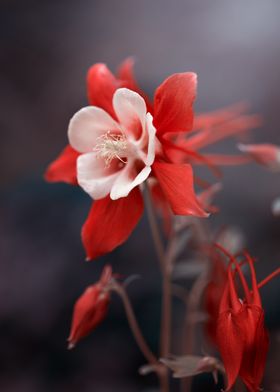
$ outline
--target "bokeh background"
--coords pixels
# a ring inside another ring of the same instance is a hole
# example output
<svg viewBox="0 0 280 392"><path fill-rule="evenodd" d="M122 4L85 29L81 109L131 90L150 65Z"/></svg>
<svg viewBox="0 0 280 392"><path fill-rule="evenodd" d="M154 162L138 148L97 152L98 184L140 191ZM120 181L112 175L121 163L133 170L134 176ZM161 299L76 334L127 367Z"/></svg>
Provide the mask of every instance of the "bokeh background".
<svg viewBox="0 0 280 392"><path fill-rule="evenodd" d="M4 392L143 391L156 384L154 376L142 377L137 374L138 367L145 363L132 338L119 300L114 298L109 314L103 325L71 352L66 349L73 303L87 285L95 281L105 263L110 262L118 272L124 275L139 274L142 278L131 284L129 291L145 335L153 348L157 349L160 302L160 277L145 216L127 243L108 256L91 263L85 263L79 233L91 201L80 189L61 184L51 185L43 182L43 173L47 165L65 145L68 121L75 111L86 104L85 74L89 66L96 62L105 62L113 71L128 54L136 57L136 76L142 88L151 94L157 85L171 73L189 70L198 72L199 82L196 110L200 112L214 109L244 100L250 103L253 111L263 115L264 126L253 134L253 141L279 143L280 63L280 2L276 0L211 0L80 0L1 0L0 5L0 93L1 123L0 290L0 390ZM254 165L224 169L223 190L217 199L222 213L210 218L210 225L216 229L223 224L239 227L246 237L246 243L253 255L258 255L257 273L260 278L280 264L280 221L270 213L270 203L280 192L280 177ZM279 391L280 382L276 364L279 359L279 280L262 290L272 342L266 381L267 390ZM222 142L217 149L221 152L234 151L234 142ZM179 330L181 321L180 306L176 304L174 326ZM195 380L196 390L205 390L205 378ZM211 380L206 390L215 390Z"/></svg>

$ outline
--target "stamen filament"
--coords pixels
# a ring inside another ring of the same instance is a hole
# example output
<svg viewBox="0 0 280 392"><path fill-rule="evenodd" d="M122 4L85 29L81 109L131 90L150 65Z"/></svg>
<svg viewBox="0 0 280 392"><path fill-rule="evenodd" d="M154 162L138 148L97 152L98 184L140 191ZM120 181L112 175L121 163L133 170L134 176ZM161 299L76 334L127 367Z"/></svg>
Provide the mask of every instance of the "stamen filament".
<svg viewBox="0 0 280 392"><path fill-rule="evenodd" d="M111 131L107 131L106 133L97 138L97 143L93 150L97 153L97 157L103 158L105 162L105 167L109 167L113 159L117 158L120 161L125 164L127 160L124 160L126 149L127 151L127 140L124 134L111 133Z"/></svg>

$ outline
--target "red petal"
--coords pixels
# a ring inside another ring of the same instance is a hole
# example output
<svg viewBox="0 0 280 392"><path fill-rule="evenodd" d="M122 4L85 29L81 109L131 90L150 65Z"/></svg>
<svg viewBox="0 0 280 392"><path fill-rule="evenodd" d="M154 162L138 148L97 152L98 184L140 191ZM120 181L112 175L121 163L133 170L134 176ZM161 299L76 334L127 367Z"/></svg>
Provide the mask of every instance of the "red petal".
<svg viewBox="0 0 280 392"><path fill-rule="evenodd" d="M152 167L154 172L167 199L174 213L178 215L192 215L202 217L208 217L209 214L205 212L196 197L193 185L193 174L191 166L188 164L175 164L155 162Z"/></svg>
<svg viewBox="0 0 280 392"><path fill-rule="evenodd" d="M79 155L79 153L73 149L69 144L64 149L60 154L57 159L52 162L48 167L45 173L45 177L46 181L53 182L63 182L75 185L77 184L76 166L76 162Z"/></svg>
<svg viewBox="0 0 280 392"><path fill-rule="evenodd" d="M155 93L154 106L154 124L157 130L157 135L162 134L167 132L190 131L193 125L193 104L196 95L197 77L195 73L182 73L180 74L175 74L166 79L157 89Z"/></svg>
<svg viewBox="0 0 280 392"><path fill-rule="evenodd" d="M218 319L217 326L217 332L216 337L218 346L223 362L226 371L227 377L227 391L229 391L235 382L239 372L241 364L243 351L243 335L235 318L230 312L225 312L220 315Z"/></svg>
<svg viewBox="0 0 280 392"><path fill-rule="evenodd" d="M138 222L143 212L143 201L142 196L138 188L133 189L127 197L112 201L109 196L103 199L94 202L87 219L82 229L82 239L86 252L88 260L101 256L111 251L126 241Z"/></svg>
<svg viewBox="0 0 280 392"><path fill-rule="evenodd" d="M136 92L141 95L144 99L146 103L147 109L147 111L153 114L153 107L149 99L146 94L142 91L138 85L134 76L133 68L134 66L134 60L132 57L128 57L120 66L118 72L118 76L122 81L122 86L132 90Z"/></svg>
<svg viewBox="0 0 280 392"><path fill-rule="evenodd" d="M264 325L264 311L260 308L254 307L247 310L247 318L240 326L242 329L243 333L247 332L248 335L246 340L247 342L247 348L244 350L242 363L240 371L240 376L246 385L249 391L256 392L260 390L260 385L263 377L267 354L269 343L269 337Z"/></svg>
<svg viewBox="0 0 280 392"><path fill-rule="evenodd" d="M224 292L227 278L227 274L225 264L222 259L220 255L213 253L211 257L211 268L209 276L209 281L205 289L204 300L204 304L208 317L205 325L206 331L212 342L216 345L216 337L217 321L219 314L220 302Z"/></svg>
<svg viewBox="0 0 280 392"><path fill-rule="evenodd" d="M99 63L92 66L89 70L87 76L88 99L90 104L99 107L103 109L115 118L115 115L112 104L112 98L114 93L117 88L121 87L121 83L110 71L105 64Z"/></svg>

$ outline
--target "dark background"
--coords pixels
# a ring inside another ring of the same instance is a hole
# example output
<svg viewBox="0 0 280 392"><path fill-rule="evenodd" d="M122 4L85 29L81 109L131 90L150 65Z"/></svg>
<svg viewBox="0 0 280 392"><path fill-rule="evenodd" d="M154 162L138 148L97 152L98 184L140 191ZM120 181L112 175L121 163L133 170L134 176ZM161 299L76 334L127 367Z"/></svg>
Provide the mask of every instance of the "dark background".
<svg viewBox="0 0 280 392"><path fill-rule="evenodd" d="M69 331L73 303L87 285L96 280L105 262L111 262L116 272L126 275L140 274L142 279L135 281L129 289L141 325L150 344L157 350L160 301L160 277L145 217L125 245L103 259L85 264L79 233L91 201L80 189L61 184L52 185L44 183L42 176L47 165L65 145L68 122L73 113L86 104L85 74L89 66L96 62L106 62L113 71L128 54L136 56L136 76L142 87L150 93L169 74L186 70L197 72L199 79L197 111L208 111L243 100L250 102L252 110L264 116L264 127L253 134L253 141L279 143L280 65L280 4L278 0L216 1L196 0L86 1L0 0L0 76L1 138L0 277L0 392L140 391L156 383L153 376L144 378L137 375L137 368L145 363L132 338L119 299L113 298L109 315L103 325L71 352L66 351L66 341ZM250 251L260 259L257 268L259 279L279 265L280 253L280 221L270 213L270 203L280 192L279 176L254 165L224 169L224 189L217 199L222 213L210 218L210 226L217 228L222 224L237 226L244 232ZM279 391L280 382L276 364L279 359L279 284L277 280L263 290L264 304L273 341L265 383L267 390ZM180 304L175 304L175 331L179 330L182 321ZM234 142L222 142L217 149L221 152L234 151Z"/></svg>

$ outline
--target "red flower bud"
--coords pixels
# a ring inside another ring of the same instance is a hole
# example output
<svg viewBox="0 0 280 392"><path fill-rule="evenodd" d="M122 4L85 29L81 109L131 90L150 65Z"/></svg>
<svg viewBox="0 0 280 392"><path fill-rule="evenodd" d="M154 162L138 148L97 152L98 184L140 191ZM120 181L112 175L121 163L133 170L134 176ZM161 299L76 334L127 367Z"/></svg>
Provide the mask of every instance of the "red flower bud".
<svg viewBox="0 0 280 392"><path fill-rule="evenodd" d="M85 337L101 323L106 316L110 299L110 293L107 289L112 277L112 270L110 266L105 266L99 281L96 283L88 287L75 303L73 315L70 335L68 339L69 344L68 348L70 349L74 347L78 341Z"/></svg>
<svg viewBox="0 0 280 392"><path fill-rule="evenodd" d="M225 250L217 244L217 246L220 250L229 257L230 261L227 272L227 281L221 301L217 323L217 344L223 360L228 380L227 391L231 389L239 375L250 392L254 392L259 391L261 381L263 377L264 369L268 347L268 334L264 325L264 312L262 306L252 258L248 254L244 253L246 259L241 263L248 262L250 269L252 286L250 290L237 260ZM236 288L235 279L236 273L239 276L244 293L244 299L239 299Z"/></svg>

